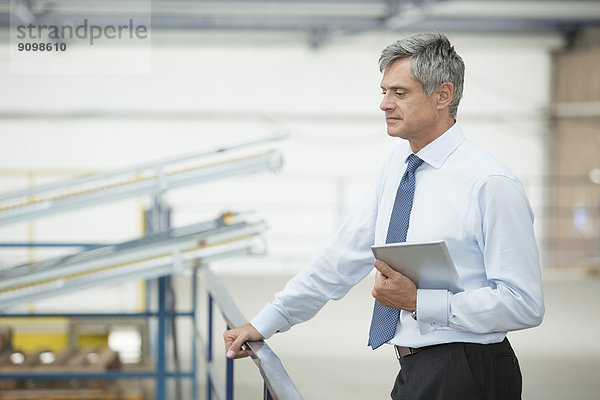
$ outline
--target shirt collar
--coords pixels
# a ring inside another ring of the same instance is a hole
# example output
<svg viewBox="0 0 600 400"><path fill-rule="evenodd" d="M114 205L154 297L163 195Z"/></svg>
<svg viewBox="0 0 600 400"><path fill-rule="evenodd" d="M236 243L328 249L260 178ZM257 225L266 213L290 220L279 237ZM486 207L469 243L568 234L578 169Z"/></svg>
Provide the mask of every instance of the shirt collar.
<svg viewBox="0 0 600 400"><path fill-rule="evenodd" d="M437 169L439 169L450 155L454 152L465 139L464 135L457 121L453 126L432 142L419 151L416 155L428 164ZM409 145L405 162L412 153Z"/></svg>

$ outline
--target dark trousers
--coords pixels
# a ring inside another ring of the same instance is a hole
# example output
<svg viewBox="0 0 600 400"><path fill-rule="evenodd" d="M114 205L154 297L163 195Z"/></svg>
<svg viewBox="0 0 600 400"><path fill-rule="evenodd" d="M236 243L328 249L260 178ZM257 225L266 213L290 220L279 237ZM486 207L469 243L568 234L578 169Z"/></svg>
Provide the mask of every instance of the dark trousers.
<svg viewBox="0 0 600 400"><path fill-rule="evenodd" d="M518 361L507 338L503 342L492 344L454 343L432 346L416 353L399 359L401 367L391 394L392 400L450 400L454 399L467 400L510 400L521 399L522 378Z"/></svg>

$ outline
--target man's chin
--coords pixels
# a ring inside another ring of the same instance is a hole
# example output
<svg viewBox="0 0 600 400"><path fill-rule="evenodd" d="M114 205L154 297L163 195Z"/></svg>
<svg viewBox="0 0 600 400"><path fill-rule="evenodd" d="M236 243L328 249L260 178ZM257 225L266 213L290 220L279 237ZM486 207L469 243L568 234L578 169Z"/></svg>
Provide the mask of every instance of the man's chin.
<svg viewBox="0 0 600 400"><path fill-rule="evenodd" d="M399 131L394 129L389 129L387 130L388 136L398 138L403 138L402 134L403 133Z"/></svg>

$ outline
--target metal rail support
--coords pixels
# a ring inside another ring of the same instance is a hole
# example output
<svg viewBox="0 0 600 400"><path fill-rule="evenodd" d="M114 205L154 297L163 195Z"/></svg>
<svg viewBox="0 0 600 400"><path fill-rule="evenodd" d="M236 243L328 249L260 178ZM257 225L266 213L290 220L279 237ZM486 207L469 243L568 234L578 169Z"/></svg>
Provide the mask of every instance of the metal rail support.
<svg viewBox="0 0 600 400"><path fill-rule="evenodd" d="M167 279L165 276L158 279L158 320L157 345L156 374L156 391L155 396L157 400L167 400L166 381L166 341L167 339L166 328L165 302Z"/></svg>
<svg viewBox="0 0 600 400"><path fill-rule="evenodd" d="M155 396L156 400L167 400L167 373L166 369L167 359L166 344L168 340L176 340L176 337L171 332L167 332L167 288L170 287L170 278L166 276L162 276L156 279L158 299L158 307L156 340L155 347L156 369ZM157 234L168 230L170 226L171 213L170 209L161 198L163 191L159 186L159 190L154 194L152 202L152 207L146 211L146 234ZM146 286L147 290L153 286L147 283Z"/></svg>
<svg viewBox="0 0 600 400"><path fill-rule="evenodd" d="M206 349L205 354L207 365L212 365L213 359L213 334L212 336L213 328L213 301L212 296L208 296L207 318L208 332L208 341ZM207 368L207 390L206 394L207 400L212 400L213 389L212 384L213 381L210 372L210 368Z"/></svg>

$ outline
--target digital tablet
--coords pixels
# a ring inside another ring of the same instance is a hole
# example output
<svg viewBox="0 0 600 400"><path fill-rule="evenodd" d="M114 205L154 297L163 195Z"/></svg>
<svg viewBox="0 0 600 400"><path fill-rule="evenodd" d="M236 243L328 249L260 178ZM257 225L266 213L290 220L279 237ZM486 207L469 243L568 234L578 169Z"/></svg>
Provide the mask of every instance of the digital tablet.
<svg viewBox="0 0 600 400"><path fill-rule="evenodd" d="M456 270L444 241L434 241L436 242L400 243L391 243L382 245L372 246L371 248L376 259L382 260L396 271L400 272L412 280L419 289L445 289L451 292L456 293L464 290L461 280Z"/></svg>

